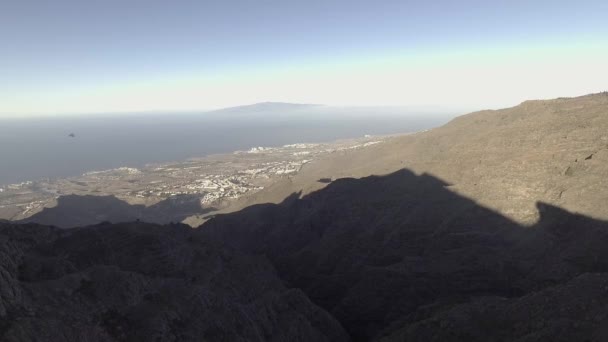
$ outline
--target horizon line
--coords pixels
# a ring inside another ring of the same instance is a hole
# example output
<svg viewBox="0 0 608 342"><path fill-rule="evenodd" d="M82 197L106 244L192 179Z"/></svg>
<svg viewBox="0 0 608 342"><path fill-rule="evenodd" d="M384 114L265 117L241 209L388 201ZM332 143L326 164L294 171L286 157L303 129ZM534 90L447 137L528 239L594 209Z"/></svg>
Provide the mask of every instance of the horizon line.
<svg viewBox="0 0 608 342"><path fill-rule="evenodd" d="M104 115L143 114L182 114L209 113L240 108L244 108L268 104L318 107L350 109L370 109L374 108L391 109L429 109L453 111L454 110L485 110L483 109L474 109L469 106L456 105L452 106L427 104L413 105L331 105L315 103L306 103L275 101L263 101L246 104L230 106L225 106L209 108L191 109L151 109L135 110L113 111L77 111L55 112L26 112L18 113L0 112L0 120L5 119L29 119L52 118L65 117L79 115L95 116ZM509 107L500 107L504 109Z"/></svg>

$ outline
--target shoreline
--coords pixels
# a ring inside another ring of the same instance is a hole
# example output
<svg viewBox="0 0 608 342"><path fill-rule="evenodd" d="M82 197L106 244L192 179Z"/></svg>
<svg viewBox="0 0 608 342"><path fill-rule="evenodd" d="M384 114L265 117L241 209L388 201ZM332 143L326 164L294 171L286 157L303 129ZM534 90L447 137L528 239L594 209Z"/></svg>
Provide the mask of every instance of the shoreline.
<svg viewBox="0 0 608 342"><path fill-rule="evenodd" d="M335 140L330 142L286 144L272 147L253 147L247 151L237 150L230 153L214 154L175 162L149 163L140 168L125 166L111 169L89 171L77 176L22 182L0 187L0 219L24 219L47 208L56 207L59 196L76 195L112 196L131 205L143 205L147 207L176 196L199 196L202 209L211 207L224 208L234 201L263 189L279 179L297 174L304 165L324 155L335 152L368 147L394 137L413 133L401 133L386 135L366 135L362 137Z"/></svg>
<svg viewBox="0 0 608 342"><path fill-rule="evenodd" d="M112 168L103 169L101 168L89 170L81 173L67 176L46 177L42 177L35 179L29 179L18 182L8 183L4 183L0 182L0 194L8 188L29 185L40 182L52 182L81 177L90 174L111 172L121 169L127 169L142 170L176 164L184 164L193 161L201 161L210 158L249 152L252 148L276 149L283 148L295 145L326 145L347 144L357 140L377 138L378 139L384 139L413 134L426 131L427 130L413 132L372 135L366 135L358 137L337 139L328 141L312 142L299 142L279 145L253 146L248 150L234 150L226 152L216 153L211 153L198 156L194 156L179 160L170 160L158 162L148 162L141 165L122 165Z"/></svg>

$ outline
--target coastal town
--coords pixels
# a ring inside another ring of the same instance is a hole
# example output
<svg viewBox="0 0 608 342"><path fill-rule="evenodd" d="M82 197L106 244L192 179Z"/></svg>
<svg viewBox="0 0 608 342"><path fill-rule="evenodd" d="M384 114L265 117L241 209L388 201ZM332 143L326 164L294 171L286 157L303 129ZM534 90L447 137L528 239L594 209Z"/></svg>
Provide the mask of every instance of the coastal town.
<svg viewBox="0 0 608 342"><path fill-rule="evenodd" d="M254 147L249 150L190 159L180 162L149 165L140 168L130 167L121 167L107 170L86 172L80 176L56 179L45 179L14 184L0 185L0 219L17 220L26 218L46 208L56 205L58 197L66 195L90 195L103 196L112 195L131 204L153 205L172 196L186 195L197 196L200 200L201 208L220 208L233 200L259 191L282 177L290 177L299 172L301 168L323 155L367 147L381 142L389 137L377 137L365 136L364 138L325 143L309 144L305 143L291 144L278 147Z"/></svg>

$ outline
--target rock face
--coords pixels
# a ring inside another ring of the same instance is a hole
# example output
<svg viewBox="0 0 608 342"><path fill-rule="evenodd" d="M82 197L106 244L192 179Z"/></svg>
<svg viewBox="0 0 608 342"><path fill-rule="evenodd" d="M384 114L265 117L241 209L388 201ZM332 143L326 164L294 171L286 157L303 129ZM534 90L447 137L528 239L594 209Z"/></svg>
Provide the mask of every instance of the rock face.
<svg viewBox="0 0 608 342"><path fill-rule="evenodd" d="M243 255L201 239L187 226L161 226L139 223L113 225L99 225L82 229L64 230L34 225L0 225L0 341L306 341L343 341L349 339L338 322L326 312L310 302L299 289L286 289L270 264L262 258Z"/></svg>
<svg viewBox="0 0 608 342"><path fill-rule="evenodd" d="M363 341L374 339L415 340L533 340L537 338L575 340L582 336L603 336L603 315L608 315L608 307L602 305L607 298L605 275L585 286L586 273L608 272L608 223L570 213L548 204L538 203L541 220L534 227L526 227L449 190L449 184L429 175L416 175L406 169L386 176L337 180L323 189L299 199L297 194L278 205L269 204L250 207L240 212L216 217L199 228L198 234L239 250L267 256L290 286L301 288L313 301L326 309L340 321L354 340ZM587 286L593 287L599 302L586 307L594 297L581 293ZM581 322L577 329L569 330L569 323ZM553 301L551 306L541 307L542 300ZM554 315L552 308L560 309L563 315ZM558 294L571 298L563 301L558 300ZM515 318L503 321L512 311ZM485 320L477 320L477 315L486 315ZM473 312L463 318L461 312Z"/></svg>
<svg viewBox="0 0 608 342"><path fill-rule="evenodd" d="M545 203L537 203L541 219L534 227L525 227L450 190L450 184L434 177L404 170L385 176L336 180L323 189L301 198L297 193L280 203L254 206L237 213L218 216L196 230L183 225L162 226L145 223L104 224L67 230L31 224L0 223L0 341L58 340L73 341L181 341L198 340L221 341L369 341L445 341L579 340L602 341L608 338L608 248L608 223L572 213Z"/></svg>
<svg viewBox="0 0 608 342"><path fill-rule="evenodd" d="M384 342L399 341L499 341L503 340L522 341L605 341L608 337L608 274L584 274L564 283L518 298L482 297L465 304L456 305L418 322L406 326L379 339Z"/></svg>

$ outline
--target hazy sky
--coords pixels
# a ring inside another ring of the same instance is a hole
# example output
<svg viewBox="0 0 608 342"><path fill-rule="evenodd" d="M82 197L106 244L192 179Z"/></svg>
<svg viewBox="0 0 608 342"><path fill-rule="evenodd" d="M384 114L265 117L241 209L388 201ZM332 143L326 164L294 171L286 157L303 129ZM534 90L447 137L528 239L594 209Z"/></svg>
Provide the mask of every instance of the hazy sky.
<svg viewBox="0 0 608 342"><path fill-rule="evenodd" d="M579 95L608 89L608 1L463 0L459 1L358 0L197 0L53 0L0 0L0 116L21 116L44 113L77 113L122 111L207 109L265 101L276 101L341 105L431 105L443 107L475 108L511 106L527 99Z"/></svg>

